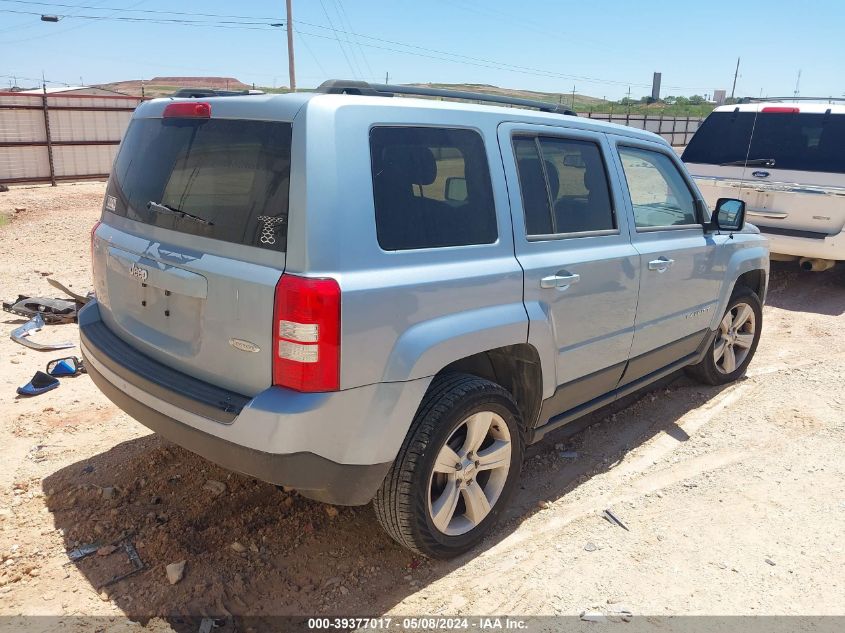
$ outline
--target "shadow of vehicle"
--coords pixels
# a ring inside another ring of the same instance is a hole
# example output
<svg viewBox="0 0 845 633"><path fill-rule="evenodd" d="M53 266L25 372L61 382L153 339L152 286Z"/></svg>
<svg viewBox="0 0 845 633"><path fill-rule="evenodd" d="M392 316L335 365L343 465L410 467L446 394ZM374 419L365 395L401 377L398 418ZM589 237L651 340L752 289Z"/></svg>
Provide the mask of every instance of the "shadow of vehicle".
<svg viewBox="0 0 845 633"><path fill-rule="evenodd" d="M175 630L196 631L202 616L247 618L253 630L279 630L278 616L328 614L380 615L416 591L455 570L516 531L521 523L551 502L566 504L567 496L584 481L612 469L629 451L663 432L682 442L689 438L676 421L719 393L720 389L700 386L677 374L640 393L631 395L554 433L529 449L520 488L493 534L477 549L452 561L427 561L400 547L383 533L369 507L338 508L316 503L248 477L229 472L152 434L122 443L101 454L63 468L42 480L48 508L69 552L90 543L107 547L74 563L95 590L103 591L130 619L145 623L154 617L164 617ZM110 579L132 570L131 560L122 546L131 542L144 565L140 571L104 587ZM165 566L185 560L184 577L172 586L168 581ZM562 444L579 454L575 460L561 458Z"/></svg>
<svg viewBox="0 0 845 633"><path fill-rule="evenodd" d="M766 303L771 306L790 311L807 312L833 316L845 315L845 263L838 263L833 269L822 272L810 272L800 269L796 262L786 262L772 261L769 288Z"/></svg>

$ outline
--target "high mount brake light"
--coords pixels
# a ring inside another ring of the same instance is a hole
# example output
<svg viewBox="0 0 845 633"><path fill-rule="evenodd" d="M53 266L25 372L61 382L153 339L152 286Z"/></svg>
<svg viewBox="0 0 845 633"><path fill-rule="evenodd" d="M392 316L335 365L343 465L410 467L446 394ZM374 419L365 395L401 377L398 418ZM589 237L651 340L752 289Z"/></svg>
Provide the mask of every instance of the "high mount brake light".
<svg viewBox="0 0 845 633"><path fill-rule="evenodd" d="M761 109L761 113L797 113L800 111L798 107L774 106L767 106Z"/></svg>
<svg viewBox="0 0 845 633"><path fill-rule="evenodd" d="M339 389L341 292L336 280L328 278L309 278L283 274L276 286L274 306L273 330L273 384L305 392L335 391Z"/></svg>
<svg viewBox="0 0 845 633"><path fill-rule="evenodd" d="M210 118L211 114L211 107L209 103L201 102L176 102L166 106L163 113L163 118Z"/></svg>

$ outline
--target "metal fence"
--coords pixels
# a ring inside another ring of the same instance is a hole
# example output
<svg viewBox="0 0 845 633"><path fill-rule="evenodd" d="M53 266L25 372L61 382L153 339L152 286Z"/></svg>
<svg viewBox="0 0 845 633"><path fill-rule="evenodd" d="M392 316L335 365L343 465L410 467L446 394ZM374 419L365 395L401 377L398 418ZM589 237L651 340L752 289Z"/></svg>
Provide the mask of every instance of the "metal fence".
<svg viewBox="0 0 845 633"><path fill-rule="evenodd" d="M58 181L106 178L109 174L116 151L133 111L141 102L141 98L116 95L61 95L0 92L0 184L45 182L54 184Z"/></svg>
<svg viewBox="0 0 845 633"><path fill-rule="evenodd" d="M25 183L55 183L59 181L107 178L119 144L134 109L142 102L143 98L114 95L59 95L0 92L0 184ZM658 115L584 112L579 116L626 125L660 134L674 147L686 146L703 119L699 117L677 117Z"/></svg>
<svg viewBox="0 0 845 633"><path fill-rule="evenodd" d="M672 146L683 147L687 145L695 132L703 121L704 117L682 117L642 114L580 112L579 116L615 123L649 131L658 134L668 141Z"/></svg>

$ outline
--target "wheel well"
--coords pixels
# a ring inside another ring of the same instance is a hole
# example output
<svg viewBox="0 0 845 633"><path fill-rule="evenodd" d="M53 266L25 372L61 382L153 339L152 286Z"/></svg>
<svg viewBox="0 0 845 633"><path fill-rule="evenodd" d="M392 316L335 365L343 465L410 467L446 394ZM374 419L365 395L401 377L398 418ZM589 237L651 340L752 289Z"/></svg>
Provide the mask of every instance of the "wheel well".
<svg viewBox="0 0 845 633"><path fill-rule="evenodd" d="M749 288L755 292L762 301L763 299L766 281L764 271L758 269L744 272L736 281L734 289L741 285Z"/></svg>
<svg viewBox="0 0 845 633"><path fill-rule="evenodd" d="M539 355L533 346L525 343L492 349L457 360L442 369L440 373L458 371L472 374L499 384L512 394L520 410L526 428L532 428L539 414L542 397L542 372Z"/></svg>

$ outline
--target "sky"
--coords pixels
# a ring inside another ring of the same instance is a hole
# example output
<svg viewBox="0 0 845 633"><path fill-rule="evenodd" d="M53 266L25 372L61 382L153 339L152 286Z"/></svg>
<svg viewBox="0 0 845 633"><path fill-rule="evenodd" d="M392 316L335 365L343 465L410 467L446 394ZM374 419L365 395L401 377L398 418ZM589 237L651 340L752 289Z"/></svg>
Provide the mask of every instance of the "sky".
<svg viewBox="0 0 845 633"><path fill-rule="evenodd" d="M429 82L491 84L504 87L583 94L612 99L649 95L653 71L663 72L663 95L712 94L715 89L731 90L737 57L741 57L736 96L784 96L793 94L799 71L801 96L845 96L845 50L840 33L845 21L845 2L824 0L706 1L651 0L638 2L571 0L293 0L295 56L298 87L314 87L329 77L383 82L387 72L391 83ZM269 25L284 22L284 0L231 1L215 0L67 0L28 2L0 1L0 86L8 87L11 76L21 77L17 83L31 87L40 76L54 82L93 84L166 75L227 75L258 86L288 85L285 29ZM62 16L58 23L41 22L41 13ZM194 20L189 23L157 23L152 20ZM196 13L228 15L237 17L202 17ZM188 15L166 15L164 11L178 11ZM75 16L106 17L95 20Z"/></svg>

